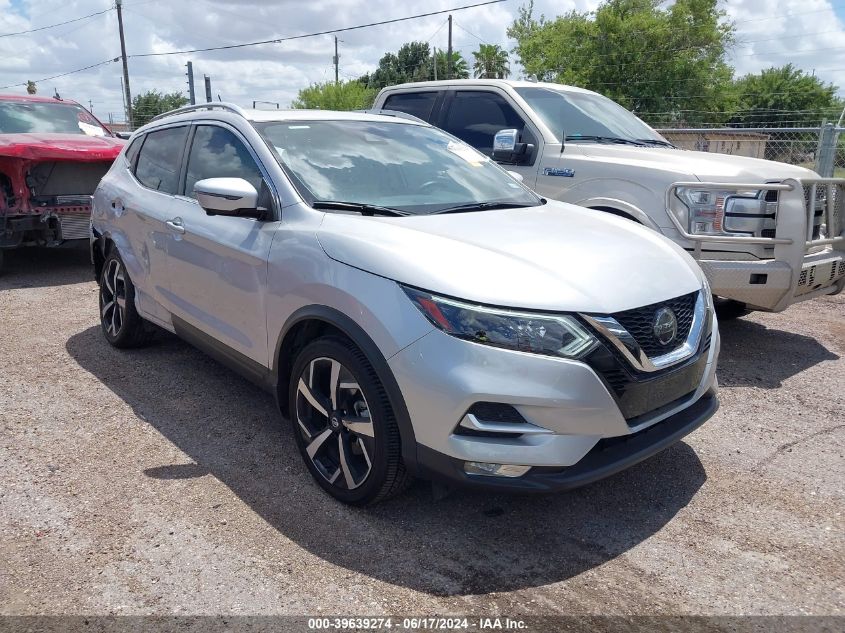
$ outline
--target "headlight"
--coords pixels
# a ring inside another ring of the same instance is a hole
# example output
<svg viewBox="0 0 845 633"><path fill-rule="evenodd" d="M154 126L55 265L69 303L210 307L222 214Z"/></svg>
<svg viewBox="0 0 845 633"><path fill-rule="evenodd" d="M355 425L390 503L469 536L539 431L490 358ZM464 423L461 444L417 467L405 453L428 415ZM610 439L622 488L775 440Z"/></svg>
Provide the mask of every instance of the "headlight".
<svg viewBox="0 0 845 633"><path fill-rule="evenodd" d="M421 291L403 286L405 293L431 323L450 335L482 344L527 352L572 359L581 357L593 349L597 342L596 338L575 319L567 315L536 314L471 304L448 298L440 297Z"/></svg>
<svg viewBox="0 0 845 633"><path fill-rule="evenodd" d="M766 207L765 201L760 198L759 191L751 190L747 191L699 189L692 187L679 187L676 191L677 196L685 206L687 211L686 218L689 232L693 234L714 235L725 234L726 230L744 232L744 227L733 228L724 226L726 208L730 206L744 207L746 203L754 207L755 215L765 213ZM737 207L736 211L746 211Z"/></svg>

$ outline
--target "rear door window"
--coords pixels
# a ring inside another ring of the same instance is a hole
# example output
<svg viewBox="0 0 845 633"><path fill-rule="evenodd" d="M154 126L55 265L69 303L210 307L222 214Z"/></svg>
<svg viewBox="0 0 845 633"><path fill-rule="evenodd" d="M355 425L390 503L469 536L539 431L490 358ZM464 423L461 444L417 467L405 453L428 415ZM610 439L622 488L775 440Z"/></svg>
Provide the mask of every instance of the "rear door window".
<svg viewBox="0 0 845 633"><path fill-rule="evenodd" d="M479 91L457 91L452 101L443 126L445 130L489 156L492 155L494 135L502 129L517 129L520 134L520 142L535 143L524 121L514 108L501 96L493 92Z"/></svg>
<svg viewBox="0 0 845 633"><path fill-rule="evenodd" d="M142 147L138 156L135 176L142 185L151 189L171 194L176 194L178 187L181 162L188 130L187 126L168 128L147 133Z"/></svg>
<svg viewBox="0 0 845 633"><path fill-rule="evenodd" d="M403 112L417 117L425 121L430 121L433 108L438 95L437 91L427 91L429 92L402 93L389 96L384 105L383 109Z"/></svg>

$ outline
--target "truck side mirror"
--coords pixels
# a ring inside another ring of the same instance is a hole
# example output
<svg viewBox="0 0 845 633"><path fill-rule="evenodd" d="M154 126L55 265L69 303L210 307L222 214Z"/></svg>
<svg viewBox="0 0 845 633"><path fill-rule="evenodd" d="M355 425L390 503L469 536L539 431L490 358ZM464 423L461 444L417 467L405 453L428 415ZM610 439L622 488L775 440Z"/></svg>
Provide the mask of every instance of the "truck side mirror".
<svg viewBox="0 0 845 633"><path fill-rule="evenodd" d="M517 142L519 131L516 129L503 129L496 133L494 137L493 150L492 156L495 161L508 164L523 164L529 161L535 146L531 144Z"/></svg>

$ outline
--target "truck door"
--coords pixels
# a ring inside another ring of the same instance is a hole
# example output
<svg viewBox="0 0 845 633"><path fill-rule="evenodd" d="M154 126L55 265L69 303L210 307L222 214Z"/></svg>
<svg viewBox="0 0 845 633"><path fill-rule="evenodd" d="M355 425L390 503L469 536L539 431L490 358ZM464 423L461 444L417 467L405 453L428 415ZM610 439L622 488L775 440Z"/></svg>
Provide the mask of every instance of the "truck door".
<svg viewBox="0 0 845 633"><path fill-rule="evenodd" d="M484 90L474 89L470 90L453 90L446 99L439 126L488 156L492 156L494 135L500 130L513 128L519 131L518 141L533 145L533 149L519 165L509 164L501 166L521 174L525 185L532 188L536 186L538 157L541 149L538 144L539 132L533 129L526 118L500 93L491 89Z"/></svg>

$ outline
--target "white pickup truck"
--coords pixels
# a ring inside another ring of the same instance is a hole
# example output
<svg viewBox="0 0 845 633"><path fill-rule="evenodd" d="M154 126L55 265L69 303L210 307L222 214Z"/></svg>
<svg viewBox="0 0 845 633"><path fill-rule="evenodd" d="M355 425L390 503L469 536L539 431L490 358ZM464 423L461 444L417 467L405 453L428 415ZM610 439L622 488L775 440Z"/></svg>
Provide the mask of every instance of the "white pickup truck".
<svg viewBox="0 0 845 633"><path fill-rule="evenodd" d="M842 291L845 284L845 179L821 178L810 169L761 159L678 149L629 111L595 92L559 84L501 80L457 80L402 84L381 90L373 108L408 113L442 128L521 175L524 182L543 196L619 215L649 226L675 241L698 260L716 296L733 301L738 309L781 311L795 302Z"/></svg>

